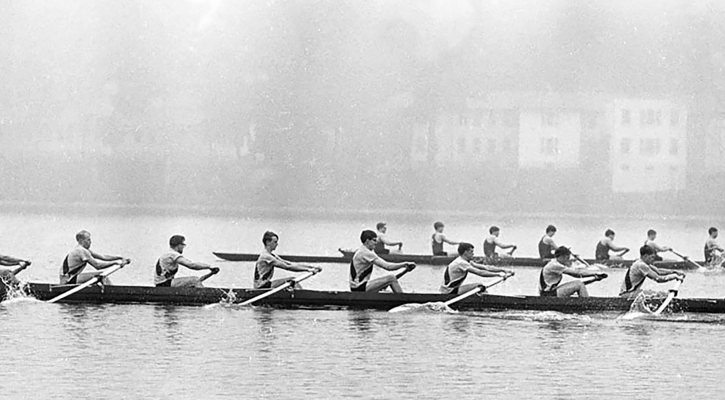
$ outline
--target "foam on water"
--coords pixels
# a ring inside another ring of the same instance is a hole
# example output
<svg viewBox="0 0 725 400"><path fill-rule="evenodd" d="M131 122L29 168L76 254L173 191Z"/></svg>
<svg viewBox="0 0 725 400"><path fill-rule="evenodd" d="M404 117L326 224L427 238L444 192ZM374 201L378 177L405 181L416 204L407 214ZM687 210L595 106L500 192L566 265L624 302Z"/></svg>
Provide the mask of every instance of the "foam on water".
<svg viewBox="0 0 725 400"><path fill-rule="evenodd" d="M592 320L590 316L577 314L570 314L553 311L531 311L511 312L505 311L507 312L499 312L485 315L487 317L501 319L526 321L537 322L575 321L579 321L588 322Z"/></svg>
<svg viewBox="0 0 725 400"><path fill-rule="evenodd" d="M388 311L391 313L452 313L454 314L459 312L450 308L443 302L430 302L428 303L415 303L405 304L394 308Z"/></svg>

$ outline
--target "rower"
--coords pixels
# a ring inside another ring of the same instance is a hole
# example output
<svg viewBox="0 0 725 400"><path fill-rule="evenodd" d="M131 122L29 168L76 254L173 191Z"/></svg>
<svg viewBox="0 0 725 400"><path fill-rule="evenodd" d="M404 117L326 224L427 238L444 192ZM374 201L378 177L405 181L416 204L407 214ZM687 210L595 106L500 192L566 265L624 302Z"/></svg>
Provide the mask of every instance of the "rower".
<svg viewBox="0 0 725 400"><path fill-rule="evenodd" d="M485 257L490 258L508 258L512 257L513 252L517 249L517 246L513 244L508 244L504 243L499 240L500 229L496 226L491 226L489 230L490 236L485 239L483 243L483 250ZM497 247L504 249L512 249L508 252L500 255L495 251Z"/></svg>
<svg viewBox="0 0 725 400"><path fill-rule="evenodd" d="M100 274L102 269L110 268L115 265L125 266L132 261L128 258L114 255L102 255L90 250L91 244L91 235L88 231L82 230L75 235L78 245L70 251L64 259L60 272L60 284L80 284L85 282ZM89 272L83 272L87 265L89 264L97 270ZM112 283L107 278L103 278L102 283L108 285Z"/></svg>
<svg viewBox="0 0 725 400"><path fill-rule="evenodd" d="M514 271L509 271L494 267L476 263L472 261L474 254L474 245L464 242L459 244L458 249L459 256L448 265L444 273L444 281L440 288L440 292L444 294L458 294L467 292L482 285L478 284L470 284L462 285L469 272L482 277L507 277L514 274Z"/></svg>
<svg viewBox="0 0 725 400"><path fill-rule="evenodd" d="M656 243L655 240L657 236L657 232L653 229L649 229L647 233L647 239L645 240L644 245L650 247L655 250L655 254L654 261L661 261L664 259L656 253L663 252L671 251L671 247L667 246L661 246Z"/></svg>
<svg viewBox="0 0 725 400"><path fill-rule="evenodd" d="M677 279L684 280L685 274L677 271L665 272L653 266L652 264L656 255L656 251L649 246L644 245L640 249L640 258L633 263L626 272L619 296L629 299L634 299L641 292L641 288L647 277L659 283L663 283L669 281Z"/></svg>
<svg viewBox="0 0 725 400"><path fill-rule="evenodd" d="M16 278L15 274L21 271L31 265L31 261L18 258L10 256L0 254L0 266L17 266L21 267L14 271L9 269L0 269L0 287L2 283L3 283L9 287L15 288L19 287L20 281Z"/></svg>
<svg viewBox="0 0 725 400"><path fill-rule="evenodd" d="M180 264L192 270L208 270L215 274L219 269L204 263L194 262L184 257L182 254L186 246L185 237L181 235L173 235L169 241L170 250L162 256L156 262L154 274L154 283L156 287L203 287L201 279L193 276L187 277L176 277Z"/></svg>
<svg viewBox="0 0 725 400"><path fill-rule="evenodd" d="M616 246L613 242L615 237L615 232L608 228L605 232L604 237L597 243L595 251L595 260L599 261L614 260L623 260L623 255L629 251L629 248L625 247ZM619 254L609 255L610 250L614 252L620 252Z"/></svg>
<svg viewBox="0 0 725 400"><path fill-rule="evenodd" d="M402 251L403 242L399 241L391 241L386 238L387 226L386 222L379 222L376 226L378 238L376 245L374 250L376 254L388 254L391 252L384 246L398 246L398 251Z"/></svg>
<svg viewBox="0 0 725 400"><path fill-rule="evenodd" d="M557 228L553 225L549 225L546 229L545 234L540 240L538 244L539 255L541 259L547 259L554 258L554 253L558 246L556 244L553 239L553 236L557 233Z"/></svg>
<svg viewBox="0 0 725 400"><path fill-rule="evenodd" d="M706 242L704 248L704 255L706 263L712 265L718 265L722 264L722 258L725 251L717 242L718 232L718 228L712 227L708 229L709 237Z"/></svg>
<svg viewBox="0 0 725 400"><path fill-rule="evenodd" d="M394 275L390 275L370 280L374 265L386 270L392 271L404 268L412 269L416 266L414 262L405 262L391 263L382 259L376 254L373 251L377 242L377 234L371 230L364 230L361 234L360 239L362 243L361 247L357 249L353 256L350 266L350 290L354 292L378 292L390 287L393 292L398 293L404 292L397 279Z"/></svg>
<svg viewBox="0 0 725 400"><path fill-rule="evenodd" d="M271 231L267 231L263 234L262 241L265 250L260 254L255 266L254 279L254 289L272 289L291 281L290 277L272 280L275 268L279 268L290 271L297 272L312 272L317 273L321 271L321 268L313 266L297 263L292 263L281 258L274 253L279 244L279 236L275 233ZM294 286L300 290L302 286L298 284Z"/></svg>
<svg viewBox="0 0 725 400"><path fill-rule="evenodd" d="M580 297L588 297L588 292L584 282L577 280L561 284L562 279L564 274L576 277L586 277L595 276L601 278L603 274L593 271L571 267L571 251L567 247L561 246L556 249L554 253L554 259L550 260L541 271L539 279L539 290L540 296L553 297L569 297L576 293Z"/></svg>
<svg viewBox="0 0 725 400"><path fill-rule="evenodd" d="M442 222L438 221L434 223L435 232L433 233L431 242L432 248L432 252L434 256L448 256L448 253L444 251L444 242L452 245L457 245L461 242L458 242L451 240L444 235L443 232L445 226Z"/></svg>

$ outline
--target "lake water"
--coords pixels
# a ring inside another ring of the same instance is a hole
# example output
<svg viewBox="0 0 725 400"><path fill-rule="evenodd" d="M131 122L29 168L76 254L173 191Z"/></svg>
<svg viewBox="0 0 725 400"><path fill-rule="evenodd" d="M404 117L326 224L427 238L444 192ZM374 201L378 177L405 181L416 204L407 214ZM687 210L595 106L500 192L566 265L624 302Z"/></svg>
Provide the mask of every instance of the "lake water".
<svg viewBox="0 0 725 400"><path fill-rule="evenodd" d="M273 310L263 308L45 304L29 298L0 303L0 336L3 365L0 369L0 397L11 399L126 399L409 398L531 398L554 399L585 398L719 398L725 387L721 363L725 355L725 321L720 316L679 314L656 320L622 320L618 314L573 315L548 312L502 312L389 314L381 311ZM61 258L75 245L74 234L81 229L92 231L94 251L131 256L133 263L111 277L116 284L149 285L155 259L166 250L169 236L178 233L187 236L186 255L193 260L214 263L223 269L205 284L218 287L249 287L252 279L253 264L216 261L210 251L259 252L262 233L269 228L280 234L279 254L335 254L337 247L356 247L360 230L374 226L377 220L308 219L300 218L284 220L230 217L127 215L33 214L1 213L0 253L32 258L34 264L20 276L29 281L56 281ZM488 224L501 226L503 240L518 243L520 256L535 255L537 242L547 224L554 223L560 229L555 239L588 257L606 228L617 230L617 243L636 249L649 228L658 229L660 242L699 259L708 227L719 222L688 219L558 219L514 216L499 220L446 218L446 234L455 239L473 241L478 253ZM388 220L390 237L402 239L409 253L428 253L433 218L427 215ZM725 275L690 274L680 289L680 297L724 297ZM422 266L402 279L404 289L417 292L436 291L444 268ZM490 290L498 294L535 294L538 270L518 267L516 277ZM322 265L323 273L305 282L309 289L346 290L345 265ZM592 296L614 296L618 291L624 271L609 269L609 279L589 286ZM666 290L669 284L647 284L650 289Z"/></svg>

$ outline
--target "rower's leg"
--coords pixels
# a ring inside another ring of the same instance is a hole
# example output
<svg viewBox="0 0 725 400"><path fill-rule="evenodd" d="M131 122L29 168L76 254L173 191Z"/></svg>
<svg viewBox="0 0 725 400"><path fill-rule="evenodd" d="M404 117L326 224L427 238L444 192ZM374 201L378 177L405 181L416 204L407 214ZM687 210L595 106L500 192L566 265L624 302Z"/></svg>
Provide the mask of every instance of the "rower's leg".
<svg viewBox="0 0 725 400"><path fill-rule="evenodd" d="M371 280L368 283L366 289L367 292L378 292L390 287L394 293L403 293L402 288L397 280L394 275L390 275Z"/></svg>
<svg viewBox="0 0 725 400"><path fill-rule="evenodd" d="M275 288L280 286L290 281L291 278L284 278L280 279L274 280L271 283L271 288ZM302 289L302 285L299 283L295 283L292 287L296 289Z"/></svg>
<svg viewBox="0 0 725 400"><path fill-rule="evenodd" d="M580 281L572 281L561 285L557 289L557 297L569 297L577 293L579 297L589 297L588 292L584 283Z"/></svg>
<svg viewBox="0 0 725 400"><path fill-rule="evenodd" d="M464 284L459 287L458 294L460 295L477 288L481 286L481 284Z"/></svg>

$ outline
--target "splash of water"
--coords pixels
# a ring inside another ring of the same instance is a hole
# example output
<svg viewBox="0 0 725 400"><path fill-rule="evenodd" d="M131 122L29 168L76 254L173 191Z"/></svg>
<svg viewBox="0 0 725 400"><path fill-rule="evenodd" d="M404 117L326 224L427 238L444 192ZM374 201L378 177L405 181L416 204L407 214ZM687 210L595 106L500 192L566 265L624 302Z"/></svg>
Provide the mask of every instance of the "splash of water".
<svg viewBox="0 0 725 400"><path fill-rule="evenodd" d="M443 302L430 302L428 303L417 303L405 304L390 310L389 312L394 313L452 313L454 314L459 312L450 308Z"/></svg>

